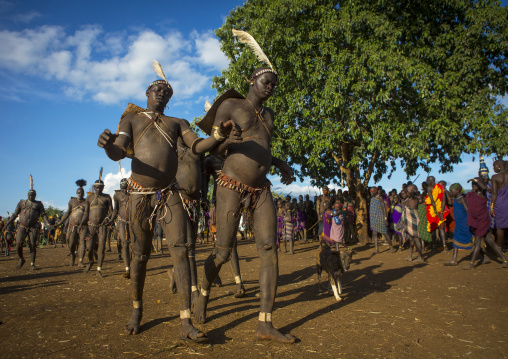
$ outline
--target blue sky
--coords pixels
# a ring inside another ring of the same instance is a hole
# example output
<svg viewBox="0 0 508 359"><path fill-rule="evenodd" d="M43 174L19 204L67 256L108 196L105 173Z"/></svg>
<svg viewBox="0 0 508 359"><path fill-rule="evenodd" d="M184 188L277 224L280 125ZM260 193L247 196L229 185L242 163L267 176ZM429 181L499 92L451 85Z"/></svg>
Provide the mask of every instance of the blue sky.
<svg viewBox="0 0 508 359"><path fill-rule="evenodd" d="M203 114L204 102L213 100L215 93L211 88L211 78L229 65L213 32L221 26L229 11L243 4L242 0L141 2L128 0L121 2L76 0L72 1L40 0L0 1L0 139L1 166L0 177L0 217L14 210L18 201L26 197L29 186L29 174L33 175L37 198L45 204L65 209L70 196L75 195L77 179L84 178L90 184L98 178L100 167L104 167L106 191L112 193L118 186L120 176L117 163L110 160L96 144L98 136L106 127L115 132L120 116L129 101L144 107L146 103L145 91L148 84L157 78L151 67L151 60L158 59L175 91L166 114L191 120ZM449 182L464 181L477 174L478 160L471 162L471 156L464 156L462 164L457 165L453 174L438 175L437 170L431 173ZM277 177L271 177L275 190L293 195L314 192L307 178L289 186L282 186ZM398 188L407 179L400 169L389 179L383 179L378 183L387 189ZM129 176L130 160L122 160L123 176ZM487 158L487 165L492 169L492 158ZM427 176L422 170L418 182Z"/></svg>

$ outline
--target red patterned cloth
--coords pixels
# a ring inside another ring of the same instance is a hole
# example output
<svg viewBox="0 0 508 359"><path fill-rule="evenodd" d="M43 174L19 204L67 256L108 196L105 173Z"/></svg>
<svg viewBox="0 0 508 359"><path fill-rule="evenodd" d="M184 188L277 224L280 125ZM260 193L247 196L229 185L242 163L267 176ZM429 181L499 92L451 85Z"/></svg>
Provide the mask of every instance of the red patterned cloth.
<svg viewBox="0 0 508 359"><path fill-rule="evenodd" d="M487 233L490 227L490 218L488 209L487 204L488 197L480 196L475 192L470 192L466 195L467 207L468 207L467 214L467 224L475 236L480 237L484 237Z"/></svg>

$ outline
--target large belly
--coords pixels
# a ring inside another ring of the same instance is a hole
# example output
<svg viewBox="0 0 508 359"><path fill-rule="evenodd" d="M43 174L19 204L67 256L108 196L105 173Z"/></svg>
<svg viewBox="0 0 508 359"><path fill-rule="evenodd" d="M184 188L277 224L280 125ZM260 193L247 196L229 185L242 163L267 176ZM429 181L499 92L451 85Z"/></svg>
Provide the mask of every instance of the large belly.
<svg viewBox="0 0 508 359"><path fill-rule="evenodd" d="M84 210L80 208L78 209L74 209L71 214L69 220L71 225L79 225L81 222L84 212Z"/></svg>
<svg viewBox="0 0 508 359"><path fill-rule="evenodd" d="M178 167L178 161L176 153L170 148L162 148L143 146L142 150L137 148L131 165L132 173L132 179L145 188L165 188L174 180Z"/></svg>
<svg viewBox="0 0 508 359"><path fill-rule="evenodd" d="M253 187L258 187L264 184L266 175L270 169L272 161L271 149L266 147L254 141L248 141L236 146L231 146L222 171L227 175L243 183Z"/></svg>
<svg viewBox="0 0 508 359"><path fill-rule="evenodd" d="M19 220L21 225L26 227L30 227L34 226L37 222L39 217L39 213L37 211L31 210L33 211L23 211L20 213Z"/></svg>
<svg viewBox="0 0 508 359"><path fill-rule="evenodd" d="M178 171L176 175L176 178L180 187L186 195L193 199L197 199L201 190L202 176L201 169L201 165L199 161L187 161L179 164Z"/></svg>

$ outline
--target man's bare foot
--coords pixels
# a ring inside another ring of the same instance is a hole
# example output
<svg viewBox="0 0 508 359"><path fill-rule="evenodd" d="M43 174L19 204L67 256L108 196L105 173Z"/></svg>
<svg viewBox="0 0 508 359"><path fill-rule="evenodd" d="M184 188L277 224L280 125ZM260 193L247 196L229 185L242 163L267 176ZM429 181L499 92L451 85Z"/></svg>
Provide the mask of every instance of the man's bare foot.
<svg viewBox="0 0 508 359"><path fill-rule="evenodd" d="M474 264L472 263L468 263L466 264L461 268L465 270L470 270L474 269Z"/></svg>
<svg viewBox="0 0 508 359"><path fill-rule="evenodd" d="M208 300L208 296L200 295L196 302L195 306L194 307L194 318L196 322L200 324L204 324L206 321L206 309Z"/></svg>
<svg viewBox="0 0 508 359"><path fill-rule="evenodd" d="M23 266L25 262L26 262L24 258L21 258L17 267L19 269Z"/></svg>
<svg viewBox="0 0 508 359"><path fill-rule="evenodd" d="M78 268L83 268L86 266L80 261L78 264Z"/></svg>
<svg viewBox="0 0 508 359"><path fill-rule="evenodd" d="M206 333L202 332L196 328L190 323L186 323L188 324L182 324L182 328L181 332L180 337L181 340L190 341L196 343L198 343L207 342L208 340Z"/></svg>
<svg viewBox="0 0 508 359"><path fill-rule="evenodd" d="M87 266L85 268L84 273L88 273L93 265L95 263L93 262L89 262Z"/></svg>
<svg viewBox="0 0 508 359"><path fill-rule="evenodd" d="M390 246L389 251L391 253L395 253L396 251L394 247L392 246Z"/></svg>
<svg viewBox="0 0 508 359"><path fill-rule="evenodd" d="M33 263L31 266L31 270L38 270L38 269Z"/></svg>
<svg viewBox="0 0 508 359"><path fill-rule="evenodd" d="M425 261L422 257L419 257L413 261L416 263L424 263Z"/></svg>
<svg viewBox="0 0 508 359"><path fill-rule="evenodd" d="M167 272L170 279L170 289L172 293L177 293L177 289L176 284L174 277L174 268L172 268L167 271L169 272Z"/></svg>
<svg viewBox="0 0 508 359"><path fill-rule="evenodd" d="M376 254L380 253L378 252L380 251L376 248L377 249L374 249L373 253Z"/></svg>
<svg viewBox="0 0 508 359"><path fill-rule="evenodd" d="M128 323L125 327L125 333L128 335L135 335L139 333L140 331L140 322L142 318L142 308L133 308L133 311L130 319Z"/></svg>
<svg viewBox="0 0 508 359"><path fill-rule="evenodd" d="M508 268L508 261L503 261L503 263L498 267L496 268L500 269L504 268Z"/></svg>
<svg viewBox="0 0 508 359"><path fill-rule="evenodd" d="M404 259L407 261L412 261L412 260L411 256L408 256Z"/></svg>
<svg viewBox="0 0 508 359"><path fill-rule="evenodd" d="M459 264L455 261L448 261L450 262L446 262L445 261L444 266L456 266Z"/></svg>
<svg viewBox="0 0 508 359"><path fill-rule="evenodd" d="M243 298L245 295L245 289L243 283L238 283L236 289L236 293L234 295L235 298Z"/></svg>
<svg viewBox="0 0 508 359"><path fill-rule="evenodd" d="M271 340L283 343L287 343L291 344L295 342L296 338L289 334L283 334L281 333L273 327L271 322L266 322L258 321L258 323L255 335L258 339L263 340Z"/></svg>
<svg viewBox="0 0 508 359"><path fill-rule="evenodd" d="M96 274L98 277L102 278L103 276L102 271L98 270Z"/></svg>
<svg viewBox="0 0 508 359"><path fill-rule="evenodd" d="M130 279L130 270L126 270L126 271L123 276L123 278Z"/></svg>
<svg viewBox="0 0 508 359"><path fill-rule="evenodd" d="M75 259L73 258L71 258L70 263L71 268L73 265L74 267L75 261Z"/></svg>

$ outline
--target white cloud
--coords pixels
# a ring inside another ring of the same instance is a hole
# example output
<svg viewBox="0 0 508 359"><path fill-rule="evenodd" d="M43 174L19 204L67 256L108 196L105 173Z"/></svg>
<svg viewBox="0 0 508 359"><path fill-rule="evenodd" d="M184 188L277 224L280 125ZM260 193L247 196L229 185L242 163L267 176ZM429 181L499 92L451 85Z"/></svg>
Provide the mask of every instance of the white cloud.
<svg viewBox="0 0 508 359"><path fill-rule="evenodd" d="M111 195L112 197L115 193L115 189L116 190L120 189L120 182L122 178L128 178L131 176L132 172L131 171L127 171L123 167L121 175L120 172L114 173L107 173L104 178L104 185L105 185L103 193L106 193Z"/></svg>
<svg viewBox="0 0 508 359"><path fill-rule="evenodd" d="M191 35L195 37L195 42L196 50L199 56L199 61L204 64L208 65L213 66L218 69L224 68L228 66L228 61L226 57L222 51L220 51L220 43L218 39L214 36L212 32L208 32L203 34L199 34L195 32Z"/></svg>
<svg viewBox="0 0 508 359"><path fill-rule="evenodd" d="M220 42L209 32L203 33L193 32L188 39L177 31L162 35L146 29L131 34L105 33L99 25L86 26L72 34L67 34L63 27L47 25L34 29L26 29L22 31L0 31L0 72L39 77L51 81L57 80L62 86L62 93L77 100L88 97L102 103L119 103L129 99L143 99L148 84L157 78L151 67L152 60L157 59L161 64L167 77L174 89L176 100L189 98L208 87L211 79L207 72L227 66L227 60L220 50Z"/></svg>

